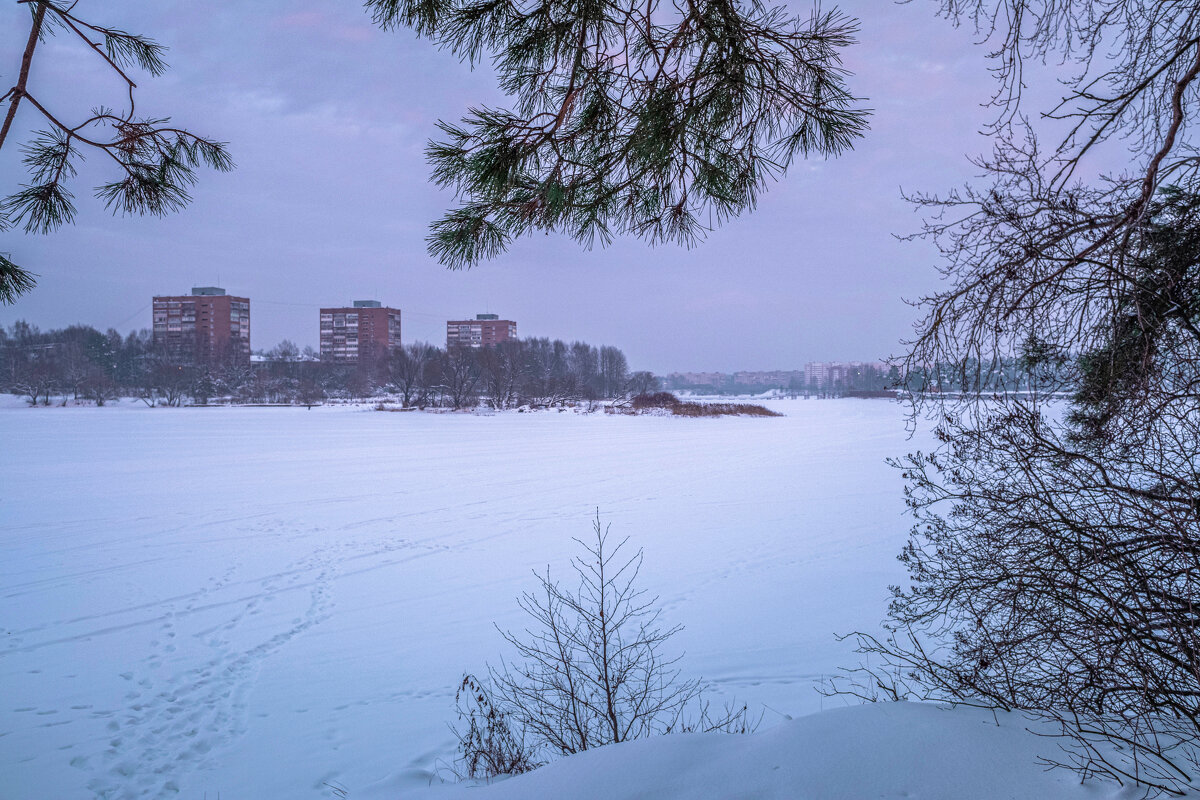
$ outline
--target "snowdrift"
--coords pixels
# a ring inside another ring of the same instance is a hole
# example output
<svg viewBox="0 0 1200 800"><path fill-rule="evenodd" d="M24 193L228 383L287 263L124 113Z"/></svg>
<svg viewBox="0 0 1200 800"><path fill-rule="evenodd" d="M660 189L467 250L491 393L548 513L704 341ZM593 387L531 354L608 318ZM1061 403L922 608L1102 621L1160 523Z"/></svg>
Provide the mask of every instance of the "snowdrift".
<svg viewBox="0 0 1200 800"><path fill-rule="evenodd" d="M658 737L590 751L552 763L536 771L485 786L443 785L416 792L396 792L397 785L380 784L356 797L469 798L476 800L529 800L533 798L570 798L574 800L695 800L700 797L740 800L865 800L869 798L919 798L923 800L1052 800L1072 798L1107 799L1142 797L1144 792L1109 782L1081 780L1065 770L1047 770L1037 757L1057 753L1058 740L1049 736L1055 730L1019 715L918 703L877 703L836 709L792 720L748 736L701 734Z"/></svg>

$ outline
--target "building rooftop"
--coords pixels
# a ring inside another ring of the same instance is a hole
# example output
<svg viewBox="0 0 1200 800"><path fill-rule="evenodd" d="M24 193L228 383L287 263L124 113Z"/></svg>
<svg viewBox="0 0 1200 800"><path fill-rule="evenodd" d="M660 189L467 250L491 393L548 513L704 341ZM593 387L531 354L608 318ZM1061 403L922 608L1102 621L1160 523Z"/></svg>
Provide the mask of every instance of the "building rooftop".
<svg viewBox="0 0 1200 800"><path fill-rule="evenodd" d="M193 287L191 292L193 296L222 296L226 294L226 292L223 288L217 287Z"/></svg>
<svg viewBox="0 0 1200 800"><path fill-rule="evenodd" d="M476 314L476 320L498 320L500 317L496 314Z"/></svg>
<svg viewBox="0 0 1200 800"><path fill-rule="evenodd" d="M381 301L371 300L357 300L353 302L353 307L358 308L381 308L382 306Z"/></svg>

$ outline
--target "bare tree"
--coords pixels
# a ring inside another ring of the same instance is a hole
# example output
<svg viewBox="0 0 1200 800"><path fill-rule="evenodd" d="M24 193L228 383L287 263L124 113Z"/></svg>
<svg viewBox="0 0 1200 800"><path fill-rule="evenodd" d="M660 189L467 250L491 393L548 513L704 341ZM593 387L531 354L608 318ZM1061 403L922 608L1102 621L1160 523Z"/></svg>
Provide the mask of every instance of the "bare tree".
<svg viewBox="0 0 1200 800"><path fill-rule="evenodd" d="M625 392L629 378L628 363L626 357L619 348L611 346L601 346L599 353L599 369L602 397L611 398L619 396Z"/></svg>
<svg viewBox="0 0 1200 800"><path fill-rule="evenodd" d="M54 370L47 364L36 361L23 361L18 363L12 382L12 387L16 393L26 396L31 406L42 405L50 405L50 395L57 390L59 384Z"/></svg>
<svg viewBox="0 0 1200 800"><path fill-rule="evenodd" d="M93 370L94 366L82 351L77 342L71 342L59 348L59 354L57 368L60 383L65 394L69 392L74 399L78 399L81 393L81 388L91 375Z"/></svg>
<svg viewBox="0 0 1200 800"><path fill-rule="evenodd" d="M561 341L542 338L522 340L526 350L526 368L520 391L522 402L537 406L549 406L562 405L576 400L579 395L577 379L568 362L568 347Z"/></svg>
<svg viewBox="0 0 1200 800"><path fill-rule="evenodd" d="M393 354L388 364L388 389L401 395L402 407L408 407L415 404L423 405L429 390L429 375L430 365L436 356L437 349L430 345L420 341L397 349Z"/></svg>
<svg viewBox="0 0 1200 800"><path fill-rule="evenodd" d="M472 349L464 347L451 347L439 357L439 369L440 385L447 400L455 410L475 406L478 401L478 389L480 373L475 353Z"/></svg>
<svg viewBox="0 0 1200 800"><path fill-rule="evenodd" d="M250 363L237 359L227 359L220 366L220 377L219 382L223 391L236 400L243 398L252 386L255 377L254 370Z"/></svg>
<svg viewBox="0 0 1200 800"><path fill-rule="evenodd" d="M973 22L982 35L992 35L1000 85L994 101L999 112L993 131L994 153L976 163L988 181L940 195L918 194L911 199L929 212L920 236L934 241L940 249L947 288L920 301L924 316L902 362L908 375L924 374L944 364L972 365L967 386L984 387L988 371L1019 350L1032 332L1058 351L1076 353L1096 347L1106 336L1097 321L1114 317L1112 286L1126 280L1128 261L1136 256L1135 240L1161 187L1175 184L1195 194L1200 160L1191 131L1197 113L1196 88L1200 72L1200 9L1194 3L1162 3L1155 0L941 0L942 12L953 20ZM1064 99L1042 116L1069 124L1067 134L1046 146L1022 114L1022 87L1029 79L1028 62L1055 57L1076 66ZM1109 144L1128 148L1128 169L1085 185L1077 176L1092 170L1088 159Z"/></svg>
<svg viewBox="0 0 1200 800"><path fill-rule="evenodd" d="M1098 318L1097 346L1072 360L1073 397L1065 415L1045 412L1036 397L998 397L969 421L950 414L938 429L945 446L932 455L913 454L901 466L910 482L910 503L919 520L903 557L914 583L910 590L896 590L891 609L892 641L864 640L866 649L909 671L909 678L940 695L1042 712L1059 720L1075 746L1070 764L1172 791L1182 790L1200 767L1191 748L1200 741L1200 466L1200 337L1193 323L1200 315L1200 198L1171 191L1151 206L1150 216L1133 240L1138 252L1128 259L1127 282L1112 284L1112 302L1120 311L1112 319ZM1028 369L1064 358L1038 342L1026 347ZM1120 744L1120 751L1096 747L1103 740Z"/></svg>
<svg viewBox="0 0 1200 800"><path fill-rule="evenodd" d="M108 401L118 399L118 388L109 376L93 365L89 370L87 375L80 385L78 390L80 395L86 399L92 401L98 406L104 406Z"/></svg>
<svg viewBox="0 0 1200 800"><path fill-rule="evenodd" d="M162 404L169 406L180 406L193 384L196 374L195 366L180 363L162 348L158 348L147 357L138 390L138 396L149 405Z"/></svg>
<svg viewBox="0 0 1200 800"><path fill-rule="evenodd" d="M663 652L681 626L664 626L655 599L637 586L643 555L626 551L627 539L614 543L597 513L590 541L577 540L585 554L570 563L577 583L573 588L562 586L547 572L538 576L538 591L526 593L518 600L531 625L519 633L505 632L503 636L514 649L520 661L488 671L499 706L537 749L567 755L617 742L683 730L750 730L746 708L727 708L715 718L709 715L699 680L682 679L677 665L681 657Z"/></svg>
<svg viewBox="0 0 1200 800"><path fill-rule="evenodd" d="M298 362L300 359L300 349L295 343L288 339L284 339L265 353L266 358L272 361L287 363Z"/></svg>
<svg viewBox="0 0 1200 800"><path fill-rule="evenodd" d="M319 404L325 399L326 395L325 391L316 380L310 377L307 377L297 380L295 395L296 401L303 405L310 410L315 405Z"/></svg>
<svg viewBox="0 0 1200 800"><path fill-rule="evenodd" d="M903 464L917 523L902 556L912 586L894 589L887 638L861 637L877 673L870 683L890 685L889 692L1030 711L1063 723L1069 751L1066 764L1175 791L1189 784L1198 770L1193 747L1200 738L1200 630L1195 603L1200 596L1200 530L1196 515L1197 492L1193 467L1181 475L1177 451L1156 447L1152 461L1133 449L1126 454L1081 452L1025 401L1014 399L999 413L967 428L942 425L949 446L934 454L910 456ZM1175 446L1196 448L1194 427Z"/></svg>
<svg viewBox="0 0 1200 800"><path fill-rule="evenodd" d="M493 408L502 409L510 407L517 399L519 386L526 370L525 355L525 348L520 340L509 340L490 347L482 348L478 353L478 362L483 386L489 403Z"/></svg>
<svg viewBox="0 0 1200 800"><path fill-rule="evenodd" d="M1066 754L1049 759L1088 774L1100 773L1163 791L1181 793L1200 773L1200 635L1200 311L1200 158L1193 135L1200 61L1200 5L1142 0L943 0L942 11L993 37L1000 81L994 154L978 163L990 183L915 200L930 213L923 231L940 249L947 288L920 301L924 316L901 364L921 409L938 417L939 447L901 461L916 522L902 558L909 571L909 585L894 588L887 636L859 639L871 659L873 691L1020 709L1061 722ZM1073 61L1077 69L1063 101L1043 115L1069 128L1047 148L1021 108L1029 57ZM1128 148L1128 169L1087 184L1078 179L1107 142ZM997 375L1017 356L1027 374L1019 394L1006 393L1007 379ZM930 392L950 378L963 394ZM1070 404L1047 405L1066 392Z"/></svg>
<svg viewBox="0 0 1200 800"><path fill-rule="evenodd" d="M661 385L661 381L651 373L647 371L638 371L631 374L629 379L628 386L629 393L634 396L651 393L660 389Z"/></svg>

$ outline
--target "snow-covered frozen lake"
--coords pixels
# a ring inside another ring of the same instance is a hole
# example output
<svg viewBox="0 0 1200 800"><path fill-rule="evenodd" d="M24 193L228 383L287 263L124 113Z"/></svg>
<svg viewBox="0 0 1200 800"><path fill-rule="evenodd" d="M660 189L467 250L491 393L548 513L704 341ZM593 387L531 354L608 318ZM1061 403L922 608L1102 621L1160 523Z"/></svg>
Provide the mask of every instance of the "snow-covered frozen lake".
<svg viewBox="0 0 1200 800"><path fill-rule="evenodd" d="M453 693L460 676L505 654L493 625L520 627L515 597L533 584L531 569L562 570L596 513L645 552L644 586L659 594L669 622L687 626L677 639L685 675L702 675L731 698L769 707L763 724L821 708L813 683L854 659L833 634L876 627L901 568L895 559L908 530L899 476L883 460L921 445L906 438L903 407L887 401L801 400L771 402L786 418L691 419L543 413L488 416L380 413L365 409L144 409L128 401L112 408L27 409L5 400L0 421L0 798L331 797L337 785L354 798L394 796L394 789L427 784L439 761L452 759Z"/></svg>

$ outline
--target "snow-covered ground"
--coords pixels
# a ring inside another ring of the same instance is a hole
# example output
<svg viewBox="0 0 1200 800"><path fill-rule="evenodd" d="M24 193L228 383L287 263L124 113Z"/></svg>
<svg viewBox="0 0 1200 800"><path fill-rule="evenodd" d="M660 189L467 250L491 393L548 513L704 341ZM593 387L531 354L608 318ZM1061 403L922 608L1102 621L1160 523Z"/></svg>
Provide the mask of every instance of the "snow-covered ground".
<svg viewBox="0 0 1200 800"><path fill-rule="evenodd" d="M366 408L148 409L130 401L108 408L25 408L11 397L0 412L0 797L6 798L277 798L330 797L341 786L351 797L398 797L436 780L438 763L452 759L453 690L463 671L479 671L504 653L493 625L520 627L515 597L532 584L531 569L564 567L595 512L645 552L644 585L660 595L668 620L687 626L677 639L686 675L706 677L723 695L766 709L760 741L785 741L800 720L771 731L782 720L842 704L812 691L821 677L854 660L833 634L876 627L901 566L894 560L908 529L898 477L882 460L922 444L906 439L903 408L887 401L773 400L786 417L697 419L544 413L499 415L379 413ZM637 753L677 752L666 742Z"/></svg>
<svg viewBox="0 0 1200 800"><path fill-rule="evenodd" d="M534 798L569 798L573 800L695 800L700 797L734 800L1145 800L1145 790L1098 781L1082 784L1073 773L1041 767L1040 757L1055 752L1055 728L1018 715L961 707L952 710L924 703L882 703L834 709L780 723L750 736L684 735L646 739L591 751L552 763L531 773L480 788L462 785L440 786L402 796L423 800L523 800ZM401 796L385 783L351 797L371 800Z"/></svg>

